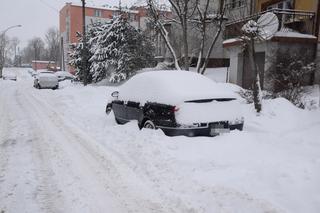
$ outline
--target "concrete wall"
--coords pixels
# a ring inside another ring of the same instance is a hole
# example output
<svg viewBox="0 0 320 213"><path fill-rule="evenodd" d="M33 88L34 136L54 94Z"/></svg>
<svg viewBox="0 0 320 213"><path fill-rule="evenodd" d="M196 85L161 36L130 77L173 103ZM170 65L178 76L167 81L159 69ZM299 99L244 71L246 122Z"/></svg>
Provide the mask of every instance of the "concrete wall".
<svg viewBox="0 0 320 213"><path fill-rule="evenodd" d="M268 64L265 68L265 82L267 86L265 89L270 89L274 88L274 81L267 75L269 74L271 70L276 69L275 66L280 63L279 58L289 54L292 56L296 55L297 56L301 57L301 61L303 59L305 59L307 64L313 61L315 47L314 49L314 43L302 43L280 42L268 42L267 49L266 48L268 57L266 57L266 60ZM311 75L305 77L304 82L305 85L309 85L311 82ZM288 55L288 59L289 61L289 57Z"/></svg>
<svg viewBox="0 0 320 213"><path fill-rule="evenodd" d="M314 43L302 42L298 42L294 43L290 42L283 42L268 41L264 42L256 42L255 47L258 65L260 71L263 88L269 90L274 88L274 81L270 77L269 73L279 63L278 58L287 54L296 55L300 55L308 60L308 62L312 62L314 54ZM229 79L230 83L234 83L245 88L250 88L251 82L254 78L252 74L249 62L248 57L242 50L241 45L234 45L236 46L227 47L226 49L230 58ZM306 85L310 83L310 77L312 76L307 76L304 82ZM319 83L320 79L320 74L318 69L318 71L316 75L316 79Z"/></svg>
<svg viewBox="0 0 320 213"><path fill-rule="evenodd" d="M317 46L317 52L316 61L317 69L315 75L315 82L316 84L320 84L320 44L318 41Z"/></svg>
<svg viewBox="0 0 320 213"><path fill-rule="evenodd" d="M317 4L318 0L294 0L294 9L299 10L316 11L317 9ZM256 0L257 4L256 5L256 11L258 12L263 10L261 9L265 9L262 7L266 5L270 5L284 1L282 0Z"/></svg>

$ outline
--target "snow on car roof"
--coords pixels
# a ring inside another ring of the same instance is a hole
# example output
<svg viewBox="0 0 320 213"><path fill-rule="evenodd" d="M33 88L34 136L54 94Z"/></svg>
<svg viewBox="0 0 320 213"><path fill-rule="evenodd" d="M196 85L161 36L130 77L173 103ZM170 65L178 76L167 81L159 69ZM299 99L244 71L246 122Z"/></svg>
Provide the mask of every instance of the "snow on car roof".
<svg viewBox="0 0 320 213"><path fill-rule="evenodd" d="M66 71L58 71L54 73L58 76L72 76L72 77L74 76L70 73Z"/></svg>
<svg viewBox="0 0 320 213"><path fill-rule="evenodd" d="M53 73L45 72L40 73L38 74L38 78L52 79L56 80L54 79L57 79L57 76Z"/></svg>
<svg viewBox="0 0 320 213"><path fill-rule="evenodd" d="M119 99L127 101L129 100L139 102L143 104L147 102L154 102L175 105L184 101L205 99L220 98L236 98L236 96L227 90L220 84L214 82L205 76L195 73L187 71L169 71L154 71L137 74L120 87L119 95Z"/></svg>

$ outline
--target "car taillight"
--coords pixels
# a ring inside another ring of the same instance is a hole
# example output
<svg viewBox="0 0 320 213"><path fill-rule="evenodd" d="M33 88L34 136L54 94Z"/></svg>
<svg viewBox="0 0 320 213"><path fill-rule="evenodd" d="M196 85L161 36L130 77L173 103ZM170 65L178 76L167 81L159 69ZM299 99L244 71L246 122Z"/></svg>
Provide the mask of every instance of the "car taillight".
<svg viewBox="0 0 320 213"><path fill-rule="evenodd" d="M173 113L179 111L179 108L176 106L175 105L172 109L172 111Z"/></svg>

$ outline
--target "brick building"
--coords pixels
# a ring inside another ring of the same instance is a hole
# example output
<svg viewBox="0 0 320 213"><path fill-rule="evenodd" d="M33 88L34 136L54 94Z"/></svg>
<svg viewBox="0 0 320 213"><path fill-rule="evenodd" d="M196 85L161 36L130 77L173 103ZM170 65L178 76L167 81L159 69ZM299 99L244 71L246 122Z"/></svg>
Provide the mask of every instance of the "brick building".
<svg viewBox="0 0 320 213"><path fill-rule="evenodd" d="M55 70L55 72L58 68L55 62L53 61L47 61L33 60L31 64L33 69L35 70L39 70L44 69Z"/></svg>

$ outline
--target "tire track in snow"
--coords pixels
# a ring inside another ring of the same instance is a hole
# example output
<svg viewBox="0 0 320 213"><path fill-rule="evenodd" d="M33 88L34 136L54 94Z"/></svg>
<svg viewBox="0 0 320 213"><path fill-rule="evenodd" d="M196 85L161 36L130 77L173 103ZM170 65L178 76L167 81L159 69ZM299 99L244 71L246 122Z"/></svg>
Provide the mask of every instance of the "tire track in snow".
<svg viewBox="0 0 320 213"><path fill-rule="evenodd" d="M1 111L1 120L6 128L0 128L1 134L1 141L5 141L1 145L1 163L6 169L1 171L3 178L0 184L0 209L16 212L36 212L40 210L39 205L35 202L33 194L36 190L36 184L32 181L36 178L35 175L37 171L33 155L34 149L33 143L35 143L32 138L29 120L24 111L22 111L21 105L18 101L18 92L16 87L7 87L4 93L0 94L1 104L2 102Z"/></svg>
<svg viewBox="0 0 320 213"><path fill-rule="evenodd" d="M38 102L33 104L38 112L37 106L38 107L46 108L48 117L55 127L58 127L61 132L63 133L64 137L69 139L73 146L80 153L84 152L84 158L88 154L95 159L95 163L100 167L98 170L103 171L107 171L107 177L101 178L107 183L108 187L123 204L129 208L128 212L189 212L188 208L184 206L184 203L172 204L168 200L165 205L164 202L155 192L145 188L145 184L139 179L137 179L136 175L126 164L116 153L108 151L107 153L102 151L106 149L100 146L86 133L84 133L79 129L67 122L49 104L42 100L34 94L27 96L33 101ZM153 195L151 197L147 196L151 194ZM37 113L40 115L41 111Z"/></svg>
<svg viewBox="0 0 320 213"><path fill-rule="evenodd" d="M116 209L117 202L111 203L104 199L110 199L110 195L102 183L96 182L98 173L94 164L90 156L84 151L74 145L81 139L78 137L71 137L70 133L66 131L63 124L52 122L56 119L56 115L44 110L47 107L36 101L32 96L24 96L24 101L28 106L27 110L36 124L39 132L45 133L41 139L45 142L45 150L49 150L47 158L54 159L52 165L50 165L53 170L54 179L59 185L59 191L65 199L64 213L68 209L72 212L77 212L81 209L86 212L98 212L104 209ZM97 193L100 197L98 201L94 201L88 197L91 195L95 198L93 192ZM46 188L42 192L47 193L48 192ZM50 199L45 202L52 202ZM49 184L44 184L45 188ZM127 211L118 211L122 213ZM86 199L90 200L88 203Z"/></svg>

